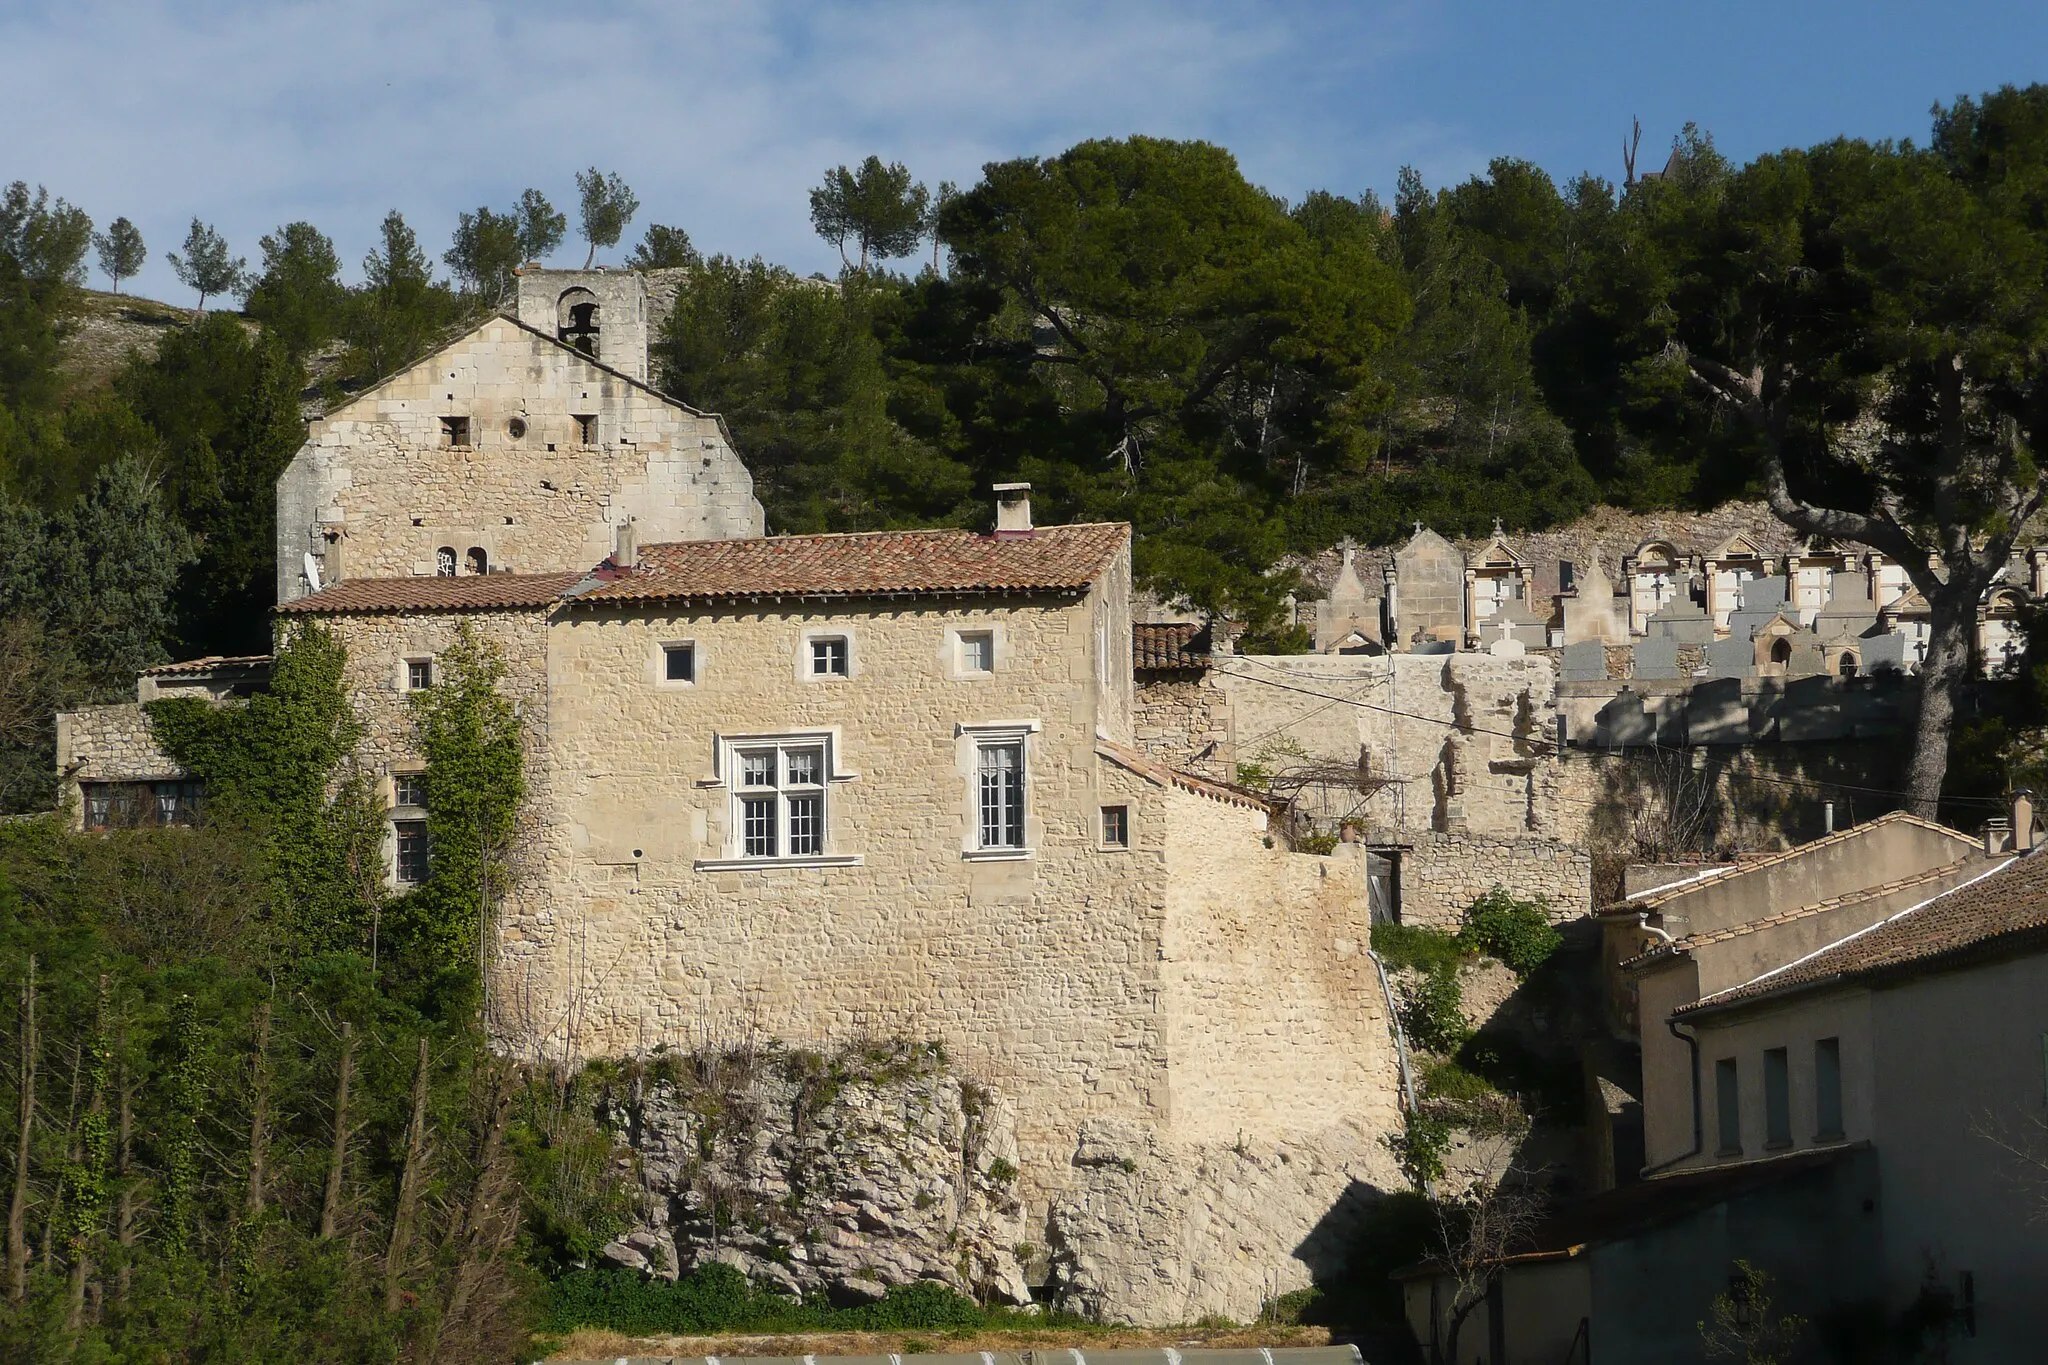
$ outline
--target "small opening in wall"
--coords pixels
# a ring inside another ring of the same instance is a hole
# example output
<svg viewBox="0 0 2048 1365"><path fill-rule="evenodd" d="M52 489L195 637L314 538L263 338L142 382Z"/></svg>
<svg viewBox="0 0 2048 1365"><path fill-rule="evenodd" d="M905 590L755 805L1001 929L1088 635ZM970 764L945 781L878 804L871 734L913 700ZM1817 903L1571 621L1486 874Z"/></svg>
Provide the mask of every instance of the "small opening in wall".
<svg viewBox="0 0 2048 1365"><path fill-rule="evenodd" d="M436 551L436 577L454 577L457 571L457 557L453 546L443 546Z"/></svg>
<svg viewBox="0 0 2048 1365"><path fill-rule="evenodd" d="M1115 805L1101 807L1101 840L1104 847L1120 849L1129 847L1129 812L1127 806Z"/></svg>
<svg viewBox="0 0 2048 1365"><path fill-rule="evenodd" d="M849 653L847 640L842 637L822 637L811 640L811 674L818 677L846 677L849 672Z"/></svg>
<svg viewBox="0 0 2048 1365"><path fill-rule="evenodd" d="M524 437L527 431L527 424L524 418L519 416L514 416L507 421L507 433L515 440Z"/></svg>
<svg viewBox="0 0 2048 1365"><path fill-rule="evenodd" d="M406 677L408 691L428 691L433 685L433 666L431 660L422 659L406 660Z"/></svg>
<svg viewBox="0 0 2048 1365"><path fill-rule="evenodd" d="M597 418L593 415L573 415L573 419L577 425L578 435L580 444L588 446L597 444Z"/></svg>
<svg viewBox="0 0 2048 1365"><path fill-rule="evenodd" d="M481 547L471 547L467 552L466 559L468 572L474 575L482 575L488 573L488 553Z"/></svg>
<svg viewBox="0 0 2048 1365"><path fill-rule="evenodd" d="M411 525L414 527L423 527L423 518L416 517L411 519Z"/></svg>
<svg viewBox="0 0 2048 1365"><path fill-rule="evenodd" d="M689 644L664 645L664 679L671 682L694 682L694 647Z"/></svg>
<svg viewBox="0 0 2048 1365"><path fill-rule="evenodd" d="M514 519L510 516L505 516L503 519L503 524L510 526L514 524Z"/></svg>
<svg viewBox="0 0 2048 1365"><path fill-rule="evenodd" d="M461 447L470 445L470 432L469 419L465 416L441 417L442 439L443 447Z"/></svg>

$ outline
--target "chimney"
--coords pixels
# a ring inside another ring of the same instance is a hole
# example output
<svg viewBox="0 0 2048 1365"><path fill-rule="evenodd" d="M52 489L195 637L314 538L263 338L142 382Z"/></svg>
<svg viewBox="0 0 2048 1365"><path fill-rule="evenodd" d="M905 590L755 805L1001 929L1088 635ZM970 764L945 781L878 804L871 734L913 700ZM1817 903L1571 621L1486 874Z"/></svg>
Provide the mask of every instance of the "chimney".
<svg viewBox="0 0 2048 1365"><path fill-rule="evenodd" d="M612 558L616 568L631 568L637 565L637 546L633 519L629 517L616 529L615 550Z"/></svg>
<svg viewBox="0 0 2048 1365"><path fill-rule="evenodd" d="M2031 792L2025 788L2012 793L2009 804L2012 847L2016 852L2027 852L2035 846L2035 814Z"/></svg>
<svg viewBox="0 0 2048 1365"><path fill-rule="evenodd" d="M1029 536L1033 531L1030 500L1031 484L1024 482L994 484L997 501L997 517L995 530L996 536Z"/></svg>
<svg viewBox="0 0 2048 1365"><path fill-rule="evenodd" d="M1992 817L1986 821L1983 832L1983 852L1989 858L2013 851L2012 833L2005 817Z"/></svg>

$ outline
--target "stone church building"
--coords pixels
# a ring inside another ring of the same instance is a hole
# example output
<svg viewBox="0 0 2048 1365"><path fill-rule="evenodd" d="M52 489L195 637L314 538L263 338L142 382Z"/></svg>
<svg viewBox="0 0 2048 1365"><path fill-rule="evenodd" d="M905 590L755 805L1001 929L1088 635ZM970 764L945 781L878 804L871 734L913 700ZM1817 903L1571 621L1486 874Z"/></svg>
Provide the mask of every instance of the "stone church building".
<svg viewBox="0 0 2048 1365"><path fill-rule="evenodd" d="M407 692L434 684L436 659L466 623L502 649L526 741L528 789L515 885L490 926L491 1028L510 1053L575 1061L760 1035L807 1047L896 1035L931 1041L1014 1112L1023 1239L1052 1250L1074 1299L1114 1318L1159 1323L1255 1315L1263 1301L1328 1268L1369 1193L1402 1185L1385 1138L1401 1127L1387 999L1371 958L1367 858L1348 845L1329 857L1292 853L1262 799L1148 756L1136 736L1129 527L1035 525L1027 485L999 486L990 529L772 537L724 425L648 383L649 285L632 272L528 271L516 305L317 420L278 486L278 628L319 620L346 642L366 765L390 807L389 876L399 890L428 866ZM59 765L85 825L116 825L119 810L172 822L195 794L150 740L140 700L181 691L227 701L261 684L262 660L201 660L145 676L136 703L61 717Z"/></svg>

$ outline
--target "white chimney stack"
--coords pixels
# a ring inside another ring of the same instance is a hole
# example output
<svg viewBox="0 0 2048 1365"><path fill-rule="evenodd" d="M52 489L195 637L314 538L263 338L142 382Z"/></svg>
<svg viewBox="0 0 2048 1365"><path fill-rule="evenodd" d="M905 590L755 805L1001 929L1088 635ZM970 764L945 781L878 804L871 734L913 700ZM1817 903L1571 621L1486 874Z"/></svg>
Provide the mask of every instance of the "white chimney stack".
<svg viewBox="0 0 2048 1365"><path fill-rule="evenodd" d="M630 517L617 528L613 561L615 566L621 568L634 568L637 561L637 549L634 522Z"/></svg>
<svg viewBox="0 0 2048 1365"><path fill-rule="evenodd" d="M1030 535L1033 529L1030 499L1031 484L1024 482L994 484L997 503L996 535Z"/></svg>
<svg viewBox="0 0 2048 1365"><path fill-rule="evenodd" d="M2010 799L2010 828L2013 849L2018 852L2027 852L2035 846L2035 814L2031 791L2022 789L2013 793Z"/></svg>

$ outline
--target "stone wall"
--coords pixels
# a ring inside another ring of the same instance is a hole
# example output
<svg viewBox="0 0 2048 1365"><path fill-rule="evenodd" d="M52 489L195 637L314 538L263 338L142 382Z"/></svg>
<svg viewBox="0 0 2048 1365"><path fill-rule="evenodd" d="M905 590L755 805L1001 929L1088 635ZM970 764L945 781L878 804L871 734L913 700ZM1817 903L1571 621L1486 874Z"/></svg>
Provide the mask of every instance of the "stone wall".
<svg viewBox="0 0 2048 1365"><path fill-rule="evenodd" d="M1592 859L1582 846L1557 840L1533 838L1507 839L1411 832L1399 852L1400 920L1405 923L1455 930L1471 902L1497 885L1523 898L1547 897L1555 921L1586 914L1592 907ZM1369 842L1395 843L1392 831L1367 831Z"/></svg>
<svg viewBox="0 0 2048 1365"><path fill-rule="evenodd" d="M1171 766L1219 780L1234 781L1231 708L1229 696L1203 676L1170 675L1141 678L1135 689L1135 737L1141 749Z"/></svg>
<svg viewBox="0 0 2048 1365"><path fill-rule="evenodd" d="M520 572L565 571L592 567L613 551L617 528L632 520L640 543L759 535L764 524L749 472L732 449L718 419L692 411L504 318L496 318L316 422L278 484L277 584L280 603L306 595L303 556L313 554L324 580L433 574L443 546L464 562L472 547L485 553L489 567ZM467 418L470 445L444 447L443 417ZM585 445L578 417L594 418L594 440Z"/></svg>
<svg viewBox="0 0 2048 1365"><path fill-rule="evenodd" d="M56 716L56 765L60 780L59 800L83 820L80 783L180 780L188 774L158 747L141 704L130 702L82 709Z"/></svg>

